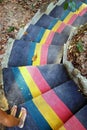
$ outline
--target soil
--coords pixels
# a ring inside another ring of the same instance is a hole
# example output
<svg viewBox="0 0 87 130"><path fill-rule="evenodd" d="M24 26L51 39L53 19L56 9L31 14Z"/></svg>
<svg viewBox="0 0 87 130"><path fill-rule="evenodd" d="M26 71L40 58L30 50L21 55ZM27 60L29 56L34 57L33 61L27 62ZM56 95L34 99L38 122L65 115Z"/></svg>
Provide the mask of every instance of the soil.
<svg viewBox="0 0 87 130"><path fill-rule="evenodd" d="M75 68L76 68L80 71L81 75L87 78L87 24L85 24L85 25L79 28L77 34L72 37L70 44L68 48L68 54L67 52L68 61L71 61Z"/></svg>

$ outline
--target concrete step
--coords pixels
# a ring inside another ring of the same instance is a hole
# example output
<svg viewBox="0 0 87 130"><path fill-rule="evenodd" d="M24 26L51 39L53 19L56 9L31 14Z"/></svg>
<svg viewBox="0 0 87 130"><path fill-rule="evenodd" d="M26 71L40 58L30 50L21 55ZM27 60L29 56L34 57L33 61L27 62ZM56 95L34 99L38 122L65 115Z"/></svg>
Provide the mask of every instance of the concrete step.
<svg viewBox="0 0 87 130"><path fill-rule="evenodd" d="M46 28L46 29L50 29L51 30L53 26L57 23L58 19L59 18L54 18L46 14L43 14L39 20L37 21L35 25Z"/></svg>
<svg viewBox="0 0 87 130"><path fill-rule="evenodd" d="M62 130L64 128L68 130L68 129L71 130L86 130L87 128L87 119L85 115L87 115L87 105L86 105L81 109L74 115L62 126L61 126L59 130Z"/></svg>
<svg viewBox="0 0 87 130"><path fill-rule="evenodd" d="M10 55L8 63L8 66L15 66L13 67L19 66L32 65L32 57L33 57L36 46L37 43L35 42L20 40L15 40L13 44L13 45Z"/></svg>
<svg viewBox="0 0 87 130"><path fill-rule="evenodd" d="M87 14L86 12L83 16L79 16L74 22L72 25L76 27L81 25L85 25L83 24L87 23Z"/></svg>
<svg viewBox="0 0 87 130"><path fill-rule="evenodd" d="M82 121L80 120L84 119L86 119L86 117L87 116L83 115L87 113L87 107L84 107L87 102L86 103L86 98L78 91L78 87L76 85L73 81L69 81L61 85L56 87L57 88L52 89L45 93L23 104L19 106L19 112L21 107L25 107L27 110L27 116L25 124L23 130L29 130L27 129L34 130L49 130L54 129L58 130L63 124L64 123L71 118L73 118L73 114L74 116L75 112L76 114L77 119L80 119L78 122L82 123ZM81 119L80 115L78 114L82 113L83 118ZM80 113L77 113L76 112L80 109L82 110L80 112ZM86 121L84 120L84 123L82 124L86 124ZM10 128L6 129L9 130L10 130ZM81 109L82 107L84 108L82 109ZM19 128L16 129L19 130ZM86 126L87 128L87 125Z"/></svg>
<svg viewBox="0 0 87 130"><path fill-rule="evenodd" d="M66 24L72 25L74 21L75 22L79 17L80 16L81 16L82 20L84 16L87 11L87 5L85 4L81 4L78 10L77 10L73 12L72 12L69 10L64 11L64 14L62 15L63 17L63 19L59 18L59 15L58 16L58 18L54 18L54 19L48 15L44 14L42 16L36 23L35 25L36 25L49 29L54 31L53 28L56 28L58 33L59 32L61 31L57 28L62 28L62 26L69 26ZM59 14L59 9L61 12L60 8L63 8L61 6L57 7L54 8L58 8L58 11L57 11ZM79 25L81 25L80 23ZM60 14L61 16L61 13Z"/></svg>
<svg viewBox="0 0 87 130"><path fill-rule="evenodd" d="M61 19L59 20L64 20L65 19L68 14L69 16L70 11L71 12L75 13L75 11L80 8L80 6L84 3L78 0L74 2L76 2L76 10L75 9L74 11L68 8L67 10L64 10L64 6L65 2L60 6L56 5L54 9L51 11L49 15L52 17L57 18Z"/></svg>
<svg viewBox="0 0 87 130"><path fill-rule="evenodd" d="M70 79L65 68L62 64L50 64L52 65L36 66L37 67L32 66L16 67L4 68L3 70L3 74L4 88L5 94L7 98L10 105L11 106L15 104L19 105L20 104L40 95L45 92L48 91L53 88L69 80Z"/></svg>
<svg viewBox="0 0 87 130"><path fill-rule="evenodd" d="M64 44L67 40L69 36L70 32L72 28L72 26L66 26L68 27L64 26L63 27L61 30L61 33L58 33L54 30L57 28L54 27L52 31L47 29L45 29L41 27L34 25L30 25L29 27L24 34L21 39L26 41L30 41L39 42L41 44L45 44L50 45L48 44L55 45L64 45ZM26 36L25 34L26 32ZM33 29L30 29L31 28Z"/></svg>
<svg viewBox="0 0 87 130"><path fill-rule="evenodd" d="M41 39L45 31L45 29L41 27L30 24L26 31L25 30L24 34L21 39L27 41L32 41L39 42Z"/></svg>
<svg viewBox="0 0 87 130"><path fill-rule="evenodd" d="M21 40L15 40L14 45L13 43L13 48L12 48L8 63L9 68L10 66L13 67L21 66L34 65L43 65L47 64L60 63L61 61L62 56L63 46L49 45L42 45L38 43L34 42L32 42Z"/></svg>

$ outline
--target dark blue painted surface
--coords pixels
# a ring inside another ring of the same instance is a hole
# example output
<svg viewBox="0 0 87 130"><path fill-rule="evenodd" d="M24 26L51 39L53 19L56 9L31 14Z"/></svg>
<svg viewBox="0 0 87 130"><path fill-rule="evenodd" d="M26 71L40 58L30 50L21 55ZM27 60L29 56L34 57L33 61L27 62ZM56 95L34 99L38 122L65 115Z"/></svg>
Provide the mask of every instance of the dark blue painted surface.
<svg viewBox="0 0 87 130"><path fill-rule="evenodd" d="M17 67L9 67L11 68L3 69L3 76L4 84L4 88L6 95L6 96L9 101L9 105L11 106L15 104L17 104L17 105L23 102L24 101L26 101L32 99L32 97L31 92L30 92L28 87L26 83L23 78L23 77ZM42 76L46 81L49 85L51 89L52 88L56 87L56 86L61 84L65 82L70 79L64 66L62 65L54 64L50 64L52 65L38 66L39 71L40 71ZM34 76L36 77L37 75L35 72ZM32 65L32 69L34 68ZM41 81L40 79L37 80Z"/></svg>
<svg viewBox="0 0 87 130"><path fill-rule="evenodd" d="M50 13L49 15L55 18L59 18L60 20L64 20L69 13L72 12L76 11L77 8L78 9L82 4L83 3L77 0L76 2L75 0L76 4L76 8L74 11L69 8L66 10L64 10L64 3L60 6L56 6Z"/></svg>
<svg viewBox="0 0 87 130"><path fill-rule="evenodd" d="M78 16L78 17L74 22L72 25L75 26L79 26L84 24L87 23L87 13L86 13L82 16Z"/></svg>
<svg viewBox="0 0 87 130"><path fill-rule="evenodd" d="M82 109L78 111L75 115L79 121L83 124L83 125L87 130L87 115L86 117L87 113L87 105L85 105Z"/></svg>
<svg viewBox="0 0 87 130"><path fill-rule="evenodd" d="M45 29L38 26L33 25L31 24L26 31L28 33L24 33L27 35L24 35L20 38L23 40L28 41L32 41L39 42L41 39L44 33Z"/></svg>
<svg viewBox="0 0 87 130"><path fill-rule="evenodd" d="M51 43L52 45L56 45L59 46L60 44L60 46L64 45L64 42L65 44L68 39L69 35L70 34L63 32L61 33L55 33Z"/></svg>
<svg viewBox="0 0 87 130"><path fill-rule="evenodd" d="M57 33L55 33L53 38L51 44L56 45L64 45L64 44L67 40L71 29L72 28L67 26L68 30L68 32L65 30L64 30L60 33L55 32ZM33 34L31 36L31 33L26 34L28 35L22 36L26 38L23 39L26 41L30 41L30 36L32 40L36 42L40 42L41 38L43 37L44 33L44 32L47 30L43 28L38 26L33 26L32 24L32 28L35 27L39 28L39 32L37 36L36 34L36 36L34 39ZM37 34L37 30L36 32L33 32ZM50 32L51 32L51 31L50 30ZM34 35L35 35L35 34L34 33Z"/></svg>
<svg viewBox="0 0 87 130"><path fill-rule="evenodd" d="M48 65L43 66L45 67L39 66L38 67L41 73L45 79L52 88L55 86L59 85L65 82L70 79L65 68L62 64L54 64L47 66Z"/></svg>
<svg viewBox="0 0 87 130"><path fill-rule="evenodd" d="M51 23L52 24L55 20L57 23L58 19L56 19L48 15L44 14L43 14L41 18L39 19L35 25L39 26L50 29L49 27ZM51 24L51 26L52 26L52 25Z"/></svg>
<svg viewBox="0 0 87 130"><path fill-rule="evenodd" d="M76 113L76 115L75 116L82 122L82 124L84 124L85 127L87 128L87 119L86 119L86 115L85 114L87 113L87 106L84 105L86 104L86 100L85 97L83 95L81 95L81 93L79 91L77 91L78 90L78 88L76 85L73 81L69 81L65 83L60 86L58 86L55 88L53 90L56 94L58 96L58 98L60 98L60 99L63 103L65 103L65 104L73 112L73 114ZM35 105L34 103L33 100L31 100L19 106L18 110L19 109L18 111L20 111L20 107L22 107L22 106L25 107L27 109L27 118L26 118L25 124L23 130L25 130L30 128L30 130L32 130L33 127L35 130L51 130L50 126L48 125L48 123L44 120L43 116L41 114ZM13 128L11 129L11 128L7 128L6 130L19 130L19 128L18 127L14 127L14 129ZM45 94L42 94L43 96L48 95L50 93L50 91L52 91L52 90L49 90L49 92L47 92ZM77 110L80 110L78 113L76 113L77 112ZM83 107L83 109L80 110L81 107ZM81 115L83 115L82 119L81 119ZM76 97L78 97L77 99ZM67 99L66 101L65 99ZM83 106L85 106L84 108ZM50 95L51 98L51 95ZM36 98L37 101L37 98ZM73 101L71 102L71 101ZM83 121L82 120L83 119ZM32 120L30 121L30 120ZM83 122L84 121L84 123ZM33 123L35 123L33 124ZM67 103L66 103L67 102ZM72 118L72 117L71 117ZM67 121L67 120L66 120ZM45 129L44 129L45 128Z"/></svg>
<svg viewBox="0 0 87 130"><path fill-rule="evenodd" d="M26 41L22 40L15 40L15 41L12 48L9 60L8 65L9 66L19 66L28 65L32 65L32 57L33 57L36 44L35 42Z"/></svg>
<svg viewBox="0 0 87 130"><path fill-rule="evenodd" d="M15 81L15 77L14 76L11 68L5 69L4 67L3 71L3 75L4 85L4 91L8 101L9 105L12 106L15 104L19 104L25 102L24 98L16 82ZM20 83L21 85L21 80Z"/></svg>
<svg viewBox="0 0 87 130"><path fill-rule="evenodd" d="M61 17L64 12L64 11L63 7L59 6L56 6L50 13L49 15L55 18L57 18L61 19Z"/></svg>
<svg viewBox="0 0 87 130"><path fill-rule="evenodd" d="M87 104L87 98L86 100L85 96L82 95L81 92L78 91L78 87L73 81L69 81L61 85L57 88L54 88L54 90L58 96L66 105L67 107L68 105L68 108L72 111L73 115L75 113L80 109L86 104Z"/></svg>
<svg viewBox="0 0 87 130"><path fill-rule="evenodd" d="M47 63L48 64L58 63L57 62L59 57L57 57L61 54L60 51L62 51L63 47L63 46L50 45L48 49Z"/></svg>

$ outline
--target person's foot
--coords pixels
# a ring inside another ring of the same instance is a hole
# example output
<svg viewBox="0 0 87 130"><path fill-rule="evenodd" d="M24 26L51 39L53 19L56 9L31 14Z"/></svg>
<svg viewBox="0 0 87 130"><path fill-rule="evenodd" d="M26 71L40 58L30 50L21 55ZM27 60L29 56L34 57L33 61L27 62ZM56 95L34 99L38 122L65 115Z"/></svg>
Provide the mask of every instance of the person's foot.
<svg viewBox="0 0 87 130"><path fill-rule="evenodd" d="M27 113L26 109L23 107L22 107L19 115L20 121L19 125L18 126L19 128L23 128L26 117Z"/></svg>
<svg viewBox="0 0 87 130"><path fill-rule="evenodd" d="M17 110L17 106L15 104L11 109L11 115L15 117L16 115Z"/></svg>

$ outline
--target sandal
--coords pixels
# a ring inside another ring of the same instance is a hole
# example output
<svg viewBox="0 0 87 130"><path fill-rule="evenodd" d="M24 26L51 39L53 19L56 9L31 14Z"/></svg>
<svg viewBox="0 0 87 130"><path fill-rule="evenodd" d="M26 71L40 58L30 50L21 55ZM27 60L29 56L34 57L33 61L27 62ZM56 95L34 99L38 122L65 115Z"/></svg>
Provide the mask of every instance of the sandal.
<svg viewBox="0 0 87 130"><path fill-rule="evenodd" d="M16 115L17 110L17 106L15 104L11 109L11 115L15 117Z"/></svg>
<svg viewBox="0 0 87 130"><path fill-rule="evenodd" d="M22 107L19 115L20 121L19 125L18 126L19 128L23 128L26 117L27 113L26 109L23 107Z"/></svg>

